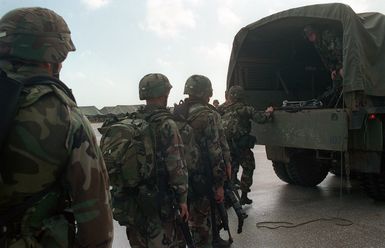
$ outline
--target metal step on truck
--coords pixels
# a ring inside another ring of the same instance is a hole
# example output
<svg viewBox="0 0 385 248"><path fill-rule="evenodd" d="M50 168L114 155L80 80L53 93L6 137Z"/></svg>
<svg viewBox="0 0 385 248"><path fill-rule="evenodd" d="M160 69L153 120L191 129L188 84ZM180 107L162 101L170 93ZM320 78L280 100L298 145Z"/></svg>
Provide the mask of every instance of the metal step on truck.
<svg viewBox="0 0 385 248"><path fill-rule="evenodd" d="M287 183L305 186L315 186L322 182L329 172L346 177L354 175L360 179L369 196L377 200L385 201L385 168L384 145L385 103L385 16L379 13L355 13L349 6L342 4L320 4L291 9L268 16L241 29L235 36L227 76L227 89L233 85L240 85L245 89L246 101L257 109L263 110L268 106L275 106L273 122L263 125L253 124L252 134L256 136L258 144L265 145L268 159L272 161L274 171L279 178ZM332 39L339 39L341 48L327 48L334 43L318 44L311 43L303 31L309 26L314 28L321 35L332 34ZM338 86L329 63L334 56L340 60L341 66L337 72L341 78Z"/></svg>

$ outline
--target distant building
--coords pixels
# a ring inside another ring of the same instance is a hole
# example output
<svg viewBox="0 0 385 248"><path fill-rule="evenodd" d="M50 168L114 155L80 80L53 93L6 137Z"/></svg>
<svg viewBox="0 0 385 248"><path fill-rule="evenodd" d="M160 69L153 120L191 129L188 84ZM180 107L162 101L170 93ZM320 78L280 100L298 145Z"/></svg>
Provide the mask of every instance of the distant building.
<svg viewBox="0 0 385 248"><path fill-rule="evenodd" d="M112 107L113 106L106 107L104 107L99 111L105 115L123 115L129 113L135 112L140 106L144 106L142 105L119 105Z"/></svg>
<svg viewBox="0 0 385 248"><path fill-rule="evenodd" d="M114 116L122 116L128 113L131 113L136 111L140 106L145 106L143 105L116 105L118 106L114 106L104 107L100 110L94 106L83 106L79 107L82 113L88 118L90 122L103 122L108 118Z"/></svg>
<svg viewBox="0 0 385 248"><path fill-rule="evenodd" d="M105 118L105 115L98 109L94 106L80 106L79 108L84 115L88 118L90 122L103 122Z"/></svg>

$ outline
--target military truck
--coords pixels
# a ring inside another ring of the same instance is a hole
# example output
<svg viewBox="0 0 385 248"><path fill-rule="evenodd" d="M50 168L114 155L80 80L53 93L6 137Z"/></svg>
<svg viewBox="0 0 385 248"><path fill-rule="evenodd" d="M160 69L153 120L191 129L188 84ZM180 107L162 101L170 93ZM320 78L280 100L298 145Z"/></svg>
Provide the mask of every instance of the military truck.
<svg viewBox="0 0 385 248"><path fill-rule="evenodd" d="M272 161L274 171L279 178L287 183L305 186L315 186L324 180L329 171L347 176L353 172L361 179L365 189L372 198L385 201L384 125L385 121L385 16L379 13L366 13L356 14L349 6L342 4L320 4L291 9L271 15L244 27L235 35L227 77L227 88L233 85L240 85L244 87L247 102L261 110L269 106L275 106L274 119L272 123L262 125L254 124L251 133L257 137L257 143L265 145L268 159ZM304 28L308 24L323 30L332 30L340 34L342 41L342 73L343 79L340 91L336 91L329 70L325 65L316 47L304 38ZM334 103L327 102L324 96L329 96L334 94Z"/></svg>

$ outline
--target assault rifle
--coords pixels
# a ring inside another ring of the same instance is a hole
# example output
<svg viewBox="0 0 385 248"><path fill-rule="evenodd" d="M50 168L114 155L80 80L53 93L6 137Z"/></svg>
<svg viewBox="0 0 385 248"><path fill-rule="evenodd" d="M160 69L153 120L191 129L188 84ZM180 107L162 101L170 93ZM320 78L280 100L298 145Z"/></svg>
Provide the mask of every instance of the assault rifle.
<svg viewBox="0 0 385 248"><path fill-rule="evenodd" d="M213 239L212 243L213 247L217 247L216 243L217 244L219 244L220 239L219 232L220 228L218 228L217 223L216 212L218 212L220 221L221 222L221 226L224 230L228 232L229 239L228 240L229 244L233 243L233 240L228 223L228 217L224 203L225 202L218 203L215 199L215 193L213 189L211 184L207 184L207 187L208 197L210 201L211 214L212 234ZM210 162L209 165L205 167L206 171L207 178L209 179L209 182L213 182L213 176L211 164ZM208 151L207 148L206 151ZM208 155L207 158L209 158Z"/></svg>
<svg viewBox="0 0 385 248"><path fill-rule="evenodd" d="M225 182L224 187L225 201L226 205L233 208L237 216L238 220L238 225L237 234L242 233L242 229L243 227L244 221L248 216L244 211L240 203L240 197L238 193L237 189L235 189L230 180L229 180Z"/></svg>
<svg viewBox="0 0 385 248"><path fill-rule="evenodd" d="M176 221L177 224L183 234L186 244L188 248L194 248L196 247L187 221L183 220L181 216L180 217L179 205L177 201L176 193L174 189L170 188L166 180L168 178L168 174L165 167L164 163L157 165L156 167L157 179L157 184L160 192L160 196L161 208L162 206L162 201L167 201L164 205L169 205L172 212L171 214L175 215Z"/></svg>
<svg viewBox="0 0 385 248"><path fill-rule="evenodd" d="M179 210L177 210L176 218L177 224L182 232L188 248L194 248L196 247L187 221L186 221L181 218Z"/></svg>

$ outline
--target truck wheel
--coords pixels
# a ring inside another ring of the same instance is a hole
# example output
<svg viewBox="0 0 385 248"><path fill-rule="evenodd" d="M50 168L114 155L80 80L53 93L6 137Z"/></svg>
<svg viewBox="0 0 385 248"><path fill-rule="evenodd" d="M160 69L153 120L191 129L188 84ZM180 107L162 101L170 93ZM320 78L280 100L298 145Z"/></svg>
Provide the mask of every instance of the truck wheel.
<svg viewBox="0 0 385 248"><path fill-rule="evenodd" d="M273 161L273 168L275 173L278 177L279 178L283 181L290 184L294 184L294 182L289 176L286 167L285 163L276 161Z"/></svg>
<svg viewBox="0 0 385 248"><path fill-rule="evenodd" d="M367 173L362 175L362 182L364 190L366 191L369 196L375 200L381 201L385 201L385 173L376 174L374 173Z"/></svg>
<svg viewBox="0 0 385 248"><path fill-rule="evenodd" d="M304 186L310 187L315 186L322 182L326 177L330 167L326 165L315 159L315 155L310 152L301 152L294 155L290 158L290 162L286 166L288 175L294 183L299 185Z"/></svg>

